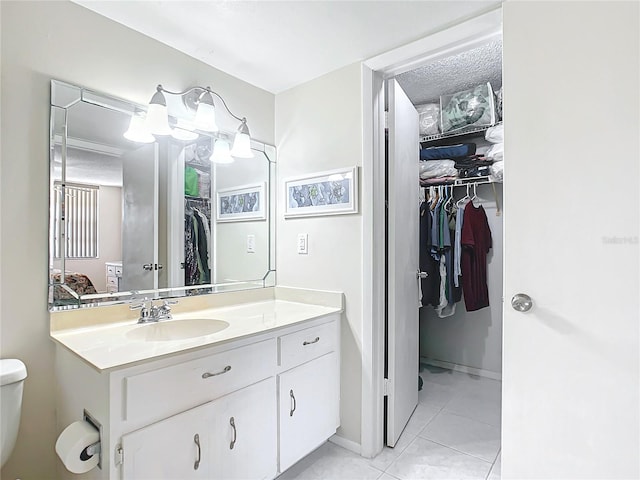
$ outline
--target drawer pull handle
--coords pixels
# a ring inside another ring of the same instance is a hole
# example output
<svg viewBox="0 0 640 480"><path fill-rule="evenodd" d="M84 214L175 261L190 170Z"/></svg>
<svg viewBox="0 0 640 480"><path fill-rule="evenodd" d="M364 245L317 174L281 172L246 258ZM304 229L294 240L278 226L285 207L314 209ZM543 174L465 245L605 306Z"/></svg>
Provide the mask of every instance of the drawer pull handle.
<svg viewBox="0 0 640 480"><path fill-rule="evenodd" d="M231 442L230 443L230 449L233 449L235 445L237 438L237 431L236 429L234 417L231 417L230 420L230 424L233 429L233 438Z"/></svg>
<svg viewBox="0 0 640 480"><path fill-rule="evenodd" d="M296 409L296 398L295 398L293 390L291 388L290 393L291 402L292 406L290 410L290 417L292 417Z"/></svg>
<svg viewBox="0 0 640 480"><path fill-rule="evenodd" d="M194 439L194 441L197 447L197 458L194 464L194 470L198 470L201 459L201 450L199 438L199 434L195 434Z"/></svg>
<svg viewBox="0 0 640 480"><path fill-rule="evenodd" d="M216 376L224 374L230 371L231 370L231 366L227 365L222 371L214 373L206 372L202 374L202 378L205 379Z"/></svg>
<svg viewBox="0 0 640 480"><path fill-rule="evenodd" d="M312 344L319 342L320 338L321 337L316 337L314 340L310 341L305 341L303 342L303 346L309 345Z"/></svg>

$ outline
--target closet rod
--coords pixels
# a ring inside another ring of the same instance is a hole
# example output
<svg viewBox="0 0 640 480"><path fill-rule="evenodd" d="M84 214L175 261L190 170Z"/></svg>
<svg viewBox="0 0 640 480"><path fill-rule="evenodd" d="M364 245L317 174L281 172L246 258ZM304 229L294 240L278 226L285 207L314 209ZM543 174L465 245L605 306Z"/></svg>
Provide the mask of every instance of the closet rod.
<svg viewBox="0 0 640 480"><path fill-rule="evenodd" d="M501 216L501 209L496 190L495 183L501 183L493 181L490 177L476 177L476 178L460 179L456 179L454 183L446 184L422 185L423 190L425 191L431 187L460 187L462 186L469 187L472 185L486 185L490 184L494 195L494 199L496 206L496 216ZM477 178L485 178L481 181L473 181L478 179Z"/></svg>

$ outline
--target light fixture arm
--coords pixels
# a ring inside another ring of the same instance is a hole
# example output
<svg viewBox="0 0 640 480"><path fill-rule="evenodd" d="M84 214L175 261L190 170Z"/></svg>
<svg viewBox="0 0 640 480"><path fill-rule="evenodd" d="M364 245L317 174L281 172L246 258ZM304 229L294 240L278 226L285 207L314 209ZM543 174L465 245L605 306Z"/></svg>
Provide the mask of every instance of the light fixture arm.
<svg viewBox="0 0 640 480"><path fill-rule="evenodd" d="M221 96L221 95L214 91L208 86L207 87L197 86L191 87L183 91L179 92L170 91L159 84L157 87L157 91L167 93L173 95L177 95L181 96L185 95L194 91L200 90L216 96L222 103L228 113L235 119L241 122L246 123L246 117L239 117L232 112L227 105L225 101Z"/></svg>

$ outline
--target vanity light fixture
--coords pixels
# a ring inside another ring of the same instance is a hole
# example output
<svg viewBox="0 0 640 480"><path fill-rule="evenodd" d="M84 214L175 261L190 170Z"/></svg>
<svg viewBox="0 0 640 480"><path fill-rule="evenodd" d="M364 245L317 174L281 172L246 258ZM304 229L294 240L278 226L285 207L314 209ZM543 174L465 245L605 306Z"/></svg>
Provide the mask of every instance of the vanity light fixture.
<svg viewBox="0 0 640 480"><path fill-rule="evenodd" d="M251 140L246 117L239 117L232 113L223 98L209 87L194 86L180 92L169 91L159 84L156 88L156 92L149 103L149 108L147 114L147 127L152 134L159 135L168 135L172 133L168 123L168 115L165 94L180 96L187 107L189 107L190 100L196 108L194 123L195 129L207 132L217 132L216 115L213 97L217 97L220 101L229 115L240 122L230 154L235 157L242 158L252 158L253 154L251 150ZM197 98L193 99L189 94L197 94Z"/></svg>
<svg viewBox="0 0 640 480"><path fill-rule="evenodd" d="M150 143L155 142L155 138L147 129L145 125L145 117L136 112L135 111L131 118L128 130L122 135L126 138L131 141L141 143Z"/></svg>
<svg viewBox="0 0 640 480"><path fill-rule="evenodd" d="M211 155L210 159L213 163L222 164L226 164L233 163L234 161L233 157L232 157L229 144L227 140L220 138L215 141L212 155Z"/></svg>
<svg viewBox="0 0 640 480"><path fill-rule="evenodd" d="M172 132L168 122L168 112L165 98L163 94L161 85L158 85L156 93L152 97L149 103L146 117L145 124L150 133L157 135L170 135Z"/></svg>

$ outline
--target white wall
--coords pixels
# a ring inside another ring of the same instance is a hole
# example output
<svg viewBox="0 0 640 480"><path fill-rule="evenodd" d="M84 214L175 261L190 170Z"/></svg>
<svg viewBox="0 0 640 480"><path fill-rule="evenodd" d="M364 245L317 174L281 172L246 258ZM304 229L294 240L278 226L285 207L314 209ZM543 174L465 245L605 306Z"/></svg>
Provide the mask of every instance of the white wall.
<svg viewBox="0 0 640 480"><path fill-rule="evenodd" d="M496 204L492 188L487 185L478 187L478 201L474 201L475 205L482 204L485 210L492 235L493 245L487 259L487 280L490 307L468 313L465 308L464 299L457 305L455 315L440 319L431 305L420 309L420 356L500 374L502 370L502 307L503 285L503 216L496 216ZM498 203L502 209L502 186L497 184Z"/></svg>
<svg viewBox="0 0 640 480"><path fill-rule="evenodd" d="M89 277L98 292L106 292L106 283L105 262L122 261L122 239L121 235L122 219L122 188L116 187L100 186L99 192L98 233L99 237L98 244L98 257L89 259L66 260L64 270L83 273Z"/></svg>
<svg viewBox="0 0 640 480"><path fill-rule="evenodd" d="M361 376L362 313L361 309L362 289L362 214L283 219L284 194L282 180L287 177L362 164L362 122L361 111L362 85L360 64L354 64L284 92L276 96L276 136L278 152L277 271L277 280L280 285L343 291L346 297L346 309L342 321L341 422L339 435L360 444ZM296 254L297 233L308 233L309 255ZM362 204L360 212L368 206Z"/></svg>
<svg viewBox="0 0 640 480"><path fill-rule="evenodd" d="M2 478L32 480L53 478L56 466L54 444L57 433L55 425L53 361L54 349L49 336L49 320L47 308L49 108L50 78L56 78L145 104L159 82L174 91L195 84L211 85L224 96L232 110L247 116L254 138L274 145L274 96L70 2L0 2L1 20L1 60L2 74L1 149L2 175L0 188L1 220L0 280L1 288L0 320L2 357L16 357L25 361L29 375L25 385L22 420L17 445L12 457L2 471ZM221 129L234 130L237 125L220 115Z"/></svg>

